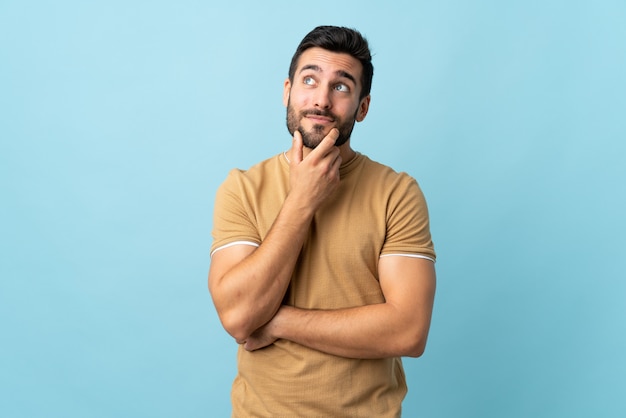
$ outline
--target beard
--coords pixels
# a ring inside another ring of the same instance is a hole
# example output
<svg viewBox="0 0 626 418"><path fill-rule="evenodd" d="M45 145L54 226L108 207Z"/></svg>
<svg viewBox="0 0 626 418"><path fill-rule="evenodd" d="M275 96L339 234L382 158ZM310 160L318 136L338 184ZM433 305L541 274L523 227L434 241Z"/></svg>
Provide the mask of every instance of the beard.
<svg viewBox="0 0 626 418"><path fill-rule="evenodd" d="M339 131L339 136L335 142L335 146L340 146L349 140L355 123L357 111L351 119L342 122L340 119L330 112L317 110L307 110L303 111L298 115L291 105L289 100L287 107L287 112L286 121L288 130L291 136L298 130L302 136L304 146L311 149L316 148L323 139L329 133L325 131L325 126L320 124L315 124L310 131L305 131L303 127L299 125L299 120L308 115L317 115L331 118L338 123L336 127Z"/></svg>

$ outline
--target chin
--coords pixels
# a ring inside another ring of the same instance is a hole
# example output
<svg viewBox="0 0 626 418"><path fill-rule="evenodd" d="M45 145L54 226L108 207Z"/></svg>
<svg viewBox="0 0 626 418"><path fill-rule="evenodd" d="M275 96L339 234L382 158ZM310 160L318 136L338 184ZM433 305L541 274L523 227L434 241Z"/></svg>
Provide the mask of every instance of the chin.
<svg viewBox="0 0 626 418"><path fill-rule="evenodd" d="M303 140L303 144L306 148L313 149L314 149L320 144L324 137L323 136L318 138L317 136L313 137L311 135L307 134L303 134L302 136Z"/></svg>

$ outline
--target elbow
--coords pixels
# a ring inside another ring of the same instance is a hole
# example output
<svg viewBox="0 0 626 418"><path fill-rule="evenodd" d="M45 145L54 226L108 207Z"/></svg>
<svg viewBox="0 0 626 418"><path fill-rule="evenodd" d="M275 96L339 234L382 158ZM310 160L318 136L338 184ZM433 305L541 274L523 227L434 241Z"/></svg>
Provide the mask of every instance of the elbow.
<svg viewBox="0 0 626 418"><path fill-rule="evenodd" d="M254 317L252 312L244 306L239 306L220 303L219 304L220 298L215 298L215 293L212 294L215 307L221 324L225 331L239 343L246 341L252 333L258 329L262 325L257 318Z"/></svg>
<svg viewBox="0 0 626 418"><path fill-rule="evenodd" d="M406 351L404 355L408 357L418 358L424 354L426 346L426 342L424 339L423 341L419 341L408 347L407 347Z"/></svg>
<svg viewBox="0 0 626 418"><path fill-rule="evenodd" d="M215 286L211 286L212 283L209 280L209 290L220 322L225 331L230 335L238 342L246 340L253 330L249 330L248 317L244 314L242 310L222 302L226 298L218 292Z"/></svg>
<svg viewBox="0 0 626 418"><path fill-rule="evenodd" d="M250 330L245 320L241 316L234 313L224 313L219 315L222 325L226 332L230 335L239 343L245 341L254 330Z"/></svg>
<svg viewBox="0 0 626 418"><path fill-rule="evenodd" d="M421 331L419 332L411 333L405 336L404 343L402 344L401 353L402 356L417 358L423 355L425 351L427 340L428 333Z"/></svg>

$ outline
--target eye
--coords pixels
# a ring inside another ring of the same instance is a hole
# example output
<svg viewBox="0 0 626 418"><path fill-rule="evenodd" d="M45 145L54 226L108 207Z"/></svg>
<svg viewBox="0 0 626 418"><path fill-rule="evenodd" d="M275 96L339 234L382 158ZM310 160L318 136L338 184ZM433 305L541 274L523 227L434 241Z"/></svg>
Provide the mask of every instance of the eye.
<svg viewBox="0 0 626 418"><path fill-rule="evenodd" d="M304 76L303 83L306 85L313 85L315 84L315 80L311 77L310 76L306 76L305 78Z"/></svg>
<svg viewBox="0 0 626 418"><path fill-rule="evenodd" d="M335 86L335 90L337 91L344 92L349 92L350 90L348 86L344 84L339 84Z"/></svg>

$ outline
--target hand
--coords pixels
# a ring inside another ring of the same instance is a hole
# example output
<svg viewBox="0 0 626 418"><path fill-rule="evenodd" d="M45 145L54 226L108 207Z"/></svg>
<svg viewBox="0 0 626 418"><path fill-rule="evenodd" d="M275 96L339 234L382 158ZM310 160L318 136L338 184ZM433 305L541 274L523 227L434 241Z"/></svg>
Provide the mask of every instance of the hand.
<svg viewBox="0 0 626 418"><path fill-rule="evenodd" d="M242 342L244 347L247 351L252 351L260 349L268 346L274 343L278 339L271 335L269 331L270 327L270 323L268 323L251 334L246 341Z"/></svg>
<svg viewBox="0 0 626 418"><path fill-rule="evenodd" d="M300 132L296 130L294 134L291 152L290 171L290 195L314 213L322 203L338 187L340 179L339 170L341 159L339 148L334 145L339 135L338 129L333 128L313 151L304 157L302 138Z"/></svg>

